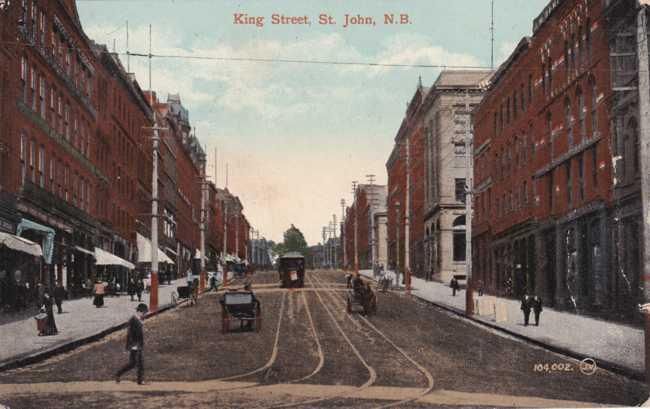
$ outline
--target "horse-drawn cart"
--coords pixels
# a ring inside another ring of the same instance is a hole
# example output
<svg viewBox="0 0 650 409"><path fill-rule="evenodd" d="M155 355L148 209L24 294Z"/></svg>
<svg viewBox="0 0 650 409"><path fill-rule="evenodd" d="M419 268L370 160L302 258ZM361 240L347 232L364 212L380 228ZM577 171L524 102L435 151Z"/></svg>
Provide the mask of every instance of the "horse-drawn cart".
<svg viewBox="0 0 650 409"><path fill-rule="evenodd" d="M347 296L347 312L350 313L358 312L364 315L376 314L377 308L377 300L374 292L369 285L361 283L353 286L353 289L349 290Z"/></svg>
<svg viewBox="0 0 650 409"><path fill-rule="evenodd" d="M249 328L254 329L257 333L261 328L262 320L260 303L251 291L233 291L231 292L226 292L220 302L222 309L222 332L226 333L230 331L230 322L234 320L239 320L240 324L240 329Z"/></svg>

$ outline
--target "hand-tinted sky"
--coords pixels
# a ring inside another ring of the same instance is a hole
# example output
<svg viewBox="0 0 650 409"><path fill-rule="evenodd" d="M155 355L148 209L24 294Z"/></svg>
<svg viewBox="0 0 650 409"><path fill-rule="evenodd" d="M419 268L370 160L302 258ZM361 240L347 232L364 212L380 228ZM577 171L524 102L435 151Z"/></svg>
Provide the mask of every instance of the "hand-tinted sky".
<svg viewBox="0 0 650 409"><path fill-rule="evenodd" d="M407 103L421 75L424 85L432 84L440 70L432 68L385 68L361 66L192 60L177 57L153 60L152 86L163 99L167 93L179 93L199 136L209 155L209 171L214 175L214 148L218 147L218 186L224 186L226 161L229 165L229 189L241 198L248 218L264 237L279 240L292 222L302 230L311 245L320 241L322 228L335 214L341 218L340 198L351 201L351 180L365 181L367 174L376 174L378 183L386 183L385 164ZM148 48L148 25L153 24L153 53L168 55L375 62L405 64L490 66L490 0L358 0L340 1L120 0L78 0L78 9L85 31L91 38L121 52L126 52L126 20L129 24L129 51L146 52ZM531 34L532 21L546 5L547 0L495 0L495 62L504 60L522 36ZM271 25L272 13L310 17L312 25ZM145 90L148 86L147 59L131 57L130 67ZM265 27L233 24L235 12L266 17ZM375 17L377 25L342 27L345 14ZM408 13L411 25L383 25L385 13ZM318 25L318 16L323 12L335 18L337 25Z"/></svg>

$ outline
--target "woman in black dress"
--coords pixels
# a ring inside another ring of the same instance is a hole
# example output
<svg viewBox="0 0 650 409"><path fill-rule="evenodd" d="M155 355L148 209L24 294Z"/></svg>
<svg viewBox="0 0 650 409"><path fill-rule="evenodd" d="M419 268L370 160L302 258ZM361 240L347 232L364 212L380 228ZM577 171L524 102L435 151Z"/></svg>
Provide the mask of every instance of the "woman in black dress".
<svg viewBox="0 0 650 409"><path fill-rule="evenodd" d="M44 334L42 335L56 335L58 332L55 321L53 310L53 302L52 298L46 290L43 297L43 306L45 310L47 317Z"/></svg>

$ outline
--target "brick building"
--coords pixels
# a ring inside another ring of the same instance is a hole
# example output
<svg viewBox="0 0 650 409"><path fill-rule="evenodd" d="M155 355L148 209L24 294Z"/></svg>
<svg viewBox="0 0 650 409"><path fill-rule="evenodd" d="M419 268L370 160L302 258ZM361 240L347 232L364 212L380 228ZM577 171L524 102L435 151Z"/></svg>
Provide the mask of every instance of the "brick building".
<svg viewBox="0 0 650 409"><path fill-rule="evenodd" d="M426 152L424 156L426 177L419 183L424 183L424 211L425 243L423 251L424 259L424 278L437 280L448 283L454 275L465 275L466 242L465 227L466 161L467 155L465 142L469 124L469 113L480 101L492 71L474 71L448 70L441 73L425 97L422 108L424 115L426 146Z"/></svg>
<svg viewBox="0 0 650 409"><path fill-rule="evenodd" d="M632 1L564 1L552 0L533 22L533 35L522 39L507 61L499 68L484 99L474 113L475 139L474 164L475 188L473 238L474 278L491 292L517 297L527 292L541 295L547 304L576 311L629 312L640 298L639 263L638 224L636 220L640 163L634 147L638 142L636 123L628 112L630 101L625 99L623 83L635 82L635 56L631 62L619 59L626 52L634 54L634 24L626 27L622 19L626 16L634 22L637 4ZM622 247L624 240L631 244Z"/></svg>
<svg viewBox="0 0 650 409"><path fill-rule="evenodd" d="M150 213L151 188L152 158L150 138L153 114L144 94L134 76L126 72L117 55L109 52L106 46L95 44L93 48L98 67L96 84L97 92L97 122L91 125L94 129L95 138L93 162L102 173L106 175L106 179L98 178L95 187L95 214L97 233L94 240L96 246L134 263L137 258L137 241L136 230L144 224L144 215ZM122 286L126 286L128 279L125 269L117 269L116 275ZM146 223L146 231L150 230L150 223Z"/></svg>
<svg viewBox="0 0 650 409"><path fill-rule="evenodd" d="M376 259L378 252L378 247L379 240L375 236L376 230L374 224L374 216L379 212L385 212L386 194L386 186L381 185L359 184L356 189L354 201L352 205L347 208L346 215L343 225L343 238L346 249L347 260L349 268L354 268L355 252L355 221L358 217L356 236L359 267L361 269L373 269L373 253ZM342 253L337 254L337 261L341 262Z"/></svg>
<svg viewBox="0 0 650 409"><path fill-rule="evenodd" d="M2 111L3 143L6 163L2 163L1 184L15 200L20 219L15 231L20 235L43 244L46 250L42 269L34 266L21 282L41 280L51 285L57 279L63 280L68 286L78 288L90 273L96 227L96 184L109 180L108 176L95 165L97 98L95 87L98 67L93 54L93 44L82 31L74 2L69 0L56 2L12 2L1 9L3 45L7 59L3 60L8 76L3 78Z"/></svg>
<svg viewBox="0 0 650 409"><path fill-rule="evenodd" d="M3 247L3 268L10 272L2 277L10 286L34 287L37 280L52 285L60 279L72 294L84 293L82 286L97 273L120 282L127 277L125 267L143 257L138 242L151 236L152 131L154 106L157 125L168 130L161 131L160 156L160 246L159 259L171 261L160 272L185 271L198 247L201 198L200 179L202 162L205 156L197 139L191 132L188 112L177 95L170 95L164 104L152 94L143 92L132 74L126 71L117 56L88 38L83 31L74 0L0 1L0 156L0 232L19 235L42 244L45 253L42 260L19 254ZM237 198L239 217L236 247L245 258L249 226L242 214L243 207ZM97 247L122 258L122 267L98 269ZM207 203L215 223L223 223L222 208L216 203ZM216 227L208 240L213 252L218 252L221 228Z"/></svg>
<svg viewBox="0 0 650 409"><path fill-rule="evenodd" d="M429 88L423 87L420 81L415 92L408 105L406 114L397 133L393 149L386 164L388 179L387 193L388 239L389 266L400 271L410 270L416 276L424 277L425 270L424 259L424 201L425 151L426 144L423 103Z"/></svg>

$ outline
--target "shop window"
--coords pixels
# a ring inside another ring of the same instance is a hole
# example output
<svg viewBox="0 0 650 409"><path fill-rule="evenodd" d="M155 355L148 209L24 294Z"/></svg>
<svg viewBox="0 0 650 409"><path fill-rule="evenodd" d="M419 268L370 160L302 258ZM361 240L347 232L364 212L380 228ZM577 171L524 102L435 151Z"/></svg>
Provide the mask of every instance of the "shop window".
<svg viewBox="0 0 650 409"><path fill-rule="evenodd" d="M462 262L466 260L466 237L465 216L459 216L454 220L453 225L453 262Z"/></svg>

